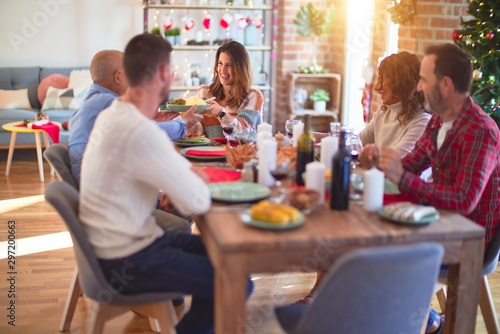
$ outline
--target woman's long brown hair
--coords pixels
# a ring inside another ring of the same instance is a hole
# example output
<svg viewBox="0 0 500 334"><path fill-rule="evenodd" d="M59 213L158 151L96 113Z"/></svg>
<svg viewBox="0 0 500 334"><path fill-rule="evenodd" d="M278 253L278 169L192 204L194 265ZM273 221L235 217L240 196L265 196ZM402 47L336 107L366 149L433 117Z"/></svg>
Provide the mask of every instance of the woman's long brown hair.
<svg viewBox="0 0 500 334"><path fill-rule="evenodd" d="M401 125L406 125L420 110L424 109L424 96L423 92L418 92L417 87L420 77L419 73L420 69L420 62L416 55L403 51L384 58L380 64L378 71L379 73L380 87L382 86L384 78L389 81L393 96L401 97L402 107L402 111L397 118Z"/></svg>
<svg viewBox="0 0 500 334"><path fill-rule="evenodd" d="M209 94L216 97L217 101L225 100L228 107L238 107L249 93L252 82L252 74L250 60L248 53L243 45L235 41L230 41L219 47L216 54L213 76L214 78L212 83L209 87ZM224 95L223 87L220 81L218 70L218 62L221 53L225 53L231 58L233 83L228 96Z"/></svg>

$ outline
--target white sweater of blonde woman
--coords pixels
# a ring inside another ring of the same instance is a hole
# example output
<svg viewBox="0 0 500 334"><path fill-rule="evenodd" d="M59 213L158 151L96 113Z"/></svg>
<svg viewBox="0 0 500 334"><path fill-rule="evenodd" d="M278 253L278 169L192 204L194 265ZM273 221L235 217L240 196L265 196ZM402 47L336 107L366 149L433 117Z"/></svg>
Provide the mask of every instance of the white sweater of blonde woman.
<svg viewBox="0 0 500 334"><path fill-rule="evenodd" d="M402 158L413 149L416 142L422 135L431 117L431 115L423 110L416 114L413 119L403 126L400 124L397 118L401 111L402 102L387 106L385 111L382 105L376 112L372 120L360 134L360 138L363 145L370 144L375 144L379 149L384 146L394 149L400 153Z"/></svg>
<svg viewBox="0 0 500 334"><path fill-rule="evenodd" d="M191 164L179 154L165 132L160 129L157 123L147 118L133 105L117 99L97 117L83 159L80 191L81 195L79 216L85 227L90 243L95 247L96 255L102 259L112 259L126 257L143 249L165 233L156 223L152 213L156 205L159 190L163 190L177 209L184 214L201 214L207 211L211 204L208 188L204 181L191 170Z"/></svg>

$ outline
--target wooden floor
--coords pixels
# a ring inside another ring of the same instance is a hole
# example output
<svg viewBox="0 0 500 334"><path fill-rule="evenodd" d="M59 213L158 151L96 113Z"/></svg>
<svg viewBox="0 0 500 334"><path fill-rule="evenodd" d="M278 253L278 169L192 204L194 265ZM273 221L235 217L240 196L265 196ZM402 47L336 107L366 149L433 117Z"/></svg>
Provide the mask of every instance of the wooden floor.
<svg viewBox="0 0 500 334"><path fill-rule="evenodd" d="M75 264L72 249L68 243L69 239L64 224L56 213L44 200L42 196L45 188L54 178L50 175L49 166L45 162L45 185L39 181L35 150L19 150L15 152L10 176L4 176L7 151L0 149L0 333L58 333L59 322ZM254 275L255 290L248 304L248 333L283 333L275 321L273 314L274 305L289 303L303 296L311 287L315 276L311 274L286 273L277 275ZM105 329L105 333L151 333L147 320L130 312L107 323ZM84 297L80 297L75 315L70 329L70 333L84 333L90 303ZM7 226L9 221L15 221L15 235L17 243L15 269L16 275L8 274L7 251L8 230ZM11 276L15 276L15 327L8 324L9 286L7 280ZM489 277L495 299L496 309L500 311L500 268ZM476 333L486 333L480 312L478 313ZM437 302L434 298L433 305L439 310ZM181 313L183 308L176 310ZM188 299L185 307L189 306Z"/></svg>

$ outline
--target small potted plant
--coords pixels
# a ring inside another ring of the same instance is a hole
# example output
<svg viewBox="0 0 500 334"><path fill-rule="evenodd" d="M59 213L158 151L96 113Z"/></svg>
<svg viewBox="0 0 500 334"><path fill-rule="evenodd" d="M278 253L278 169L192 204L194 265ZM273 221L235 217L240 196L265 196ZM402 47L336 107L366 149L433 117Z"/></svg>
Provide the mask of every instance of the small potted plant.
<svg viewBox="0 0 500 334"><path fill-rule="evenodd" d="M158 36L162 36L161 33L161 31L159 27L153 27L150 32L150 33Z"/></svg>
<svg viewBox="0 0 500 334"><path fill-rule="evenodd" d="M317 89L310 95L309 99L314 102L314 110L320 112L324 112L326 109L326 102L330 101L330 96L329 92L324 89Z"/></svg>
<svg viewBox="0 0 500 334"><path fill-rule="evenodd" d="M173 28L167 29L164 31L165 37L170 43L172 45L179 45L180 43L180 28L176 27L171 27Z"/></svg>

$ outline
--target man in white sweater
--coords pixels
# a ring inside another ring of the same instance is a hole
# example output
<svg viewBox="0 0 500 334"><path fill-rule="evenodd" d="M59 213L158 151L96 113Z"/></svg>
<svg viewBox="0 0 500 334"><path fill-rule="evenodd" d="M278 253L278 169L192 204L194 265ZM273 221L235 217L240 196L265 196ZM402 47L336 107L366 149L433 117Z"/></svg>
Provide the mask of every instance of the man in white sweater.
<svg viewBox="0 0 500 334"><path fill-rule="evenodd" d="M164 230L156 224L152 214L159 190L163 190L175 207L183 214L203 214L211 207L211 201L207 185L191 168L191 164L177 153L169 138L152 119L156 113L159 105L167 100L171 77L170 56L172 48L167 42L151 34L142 34L133 38L125 48L124 69L130 86L123 95L97 117L83 160L81 178L81 194L80 215L90 242L94 247L106 277L111 280L114 272L126 278L118 288L124 294L161 291L173 291L193 295L191 309L177 326L177 333L213 333L214 278L213 269L200 238L190 234Z"/></svg>

